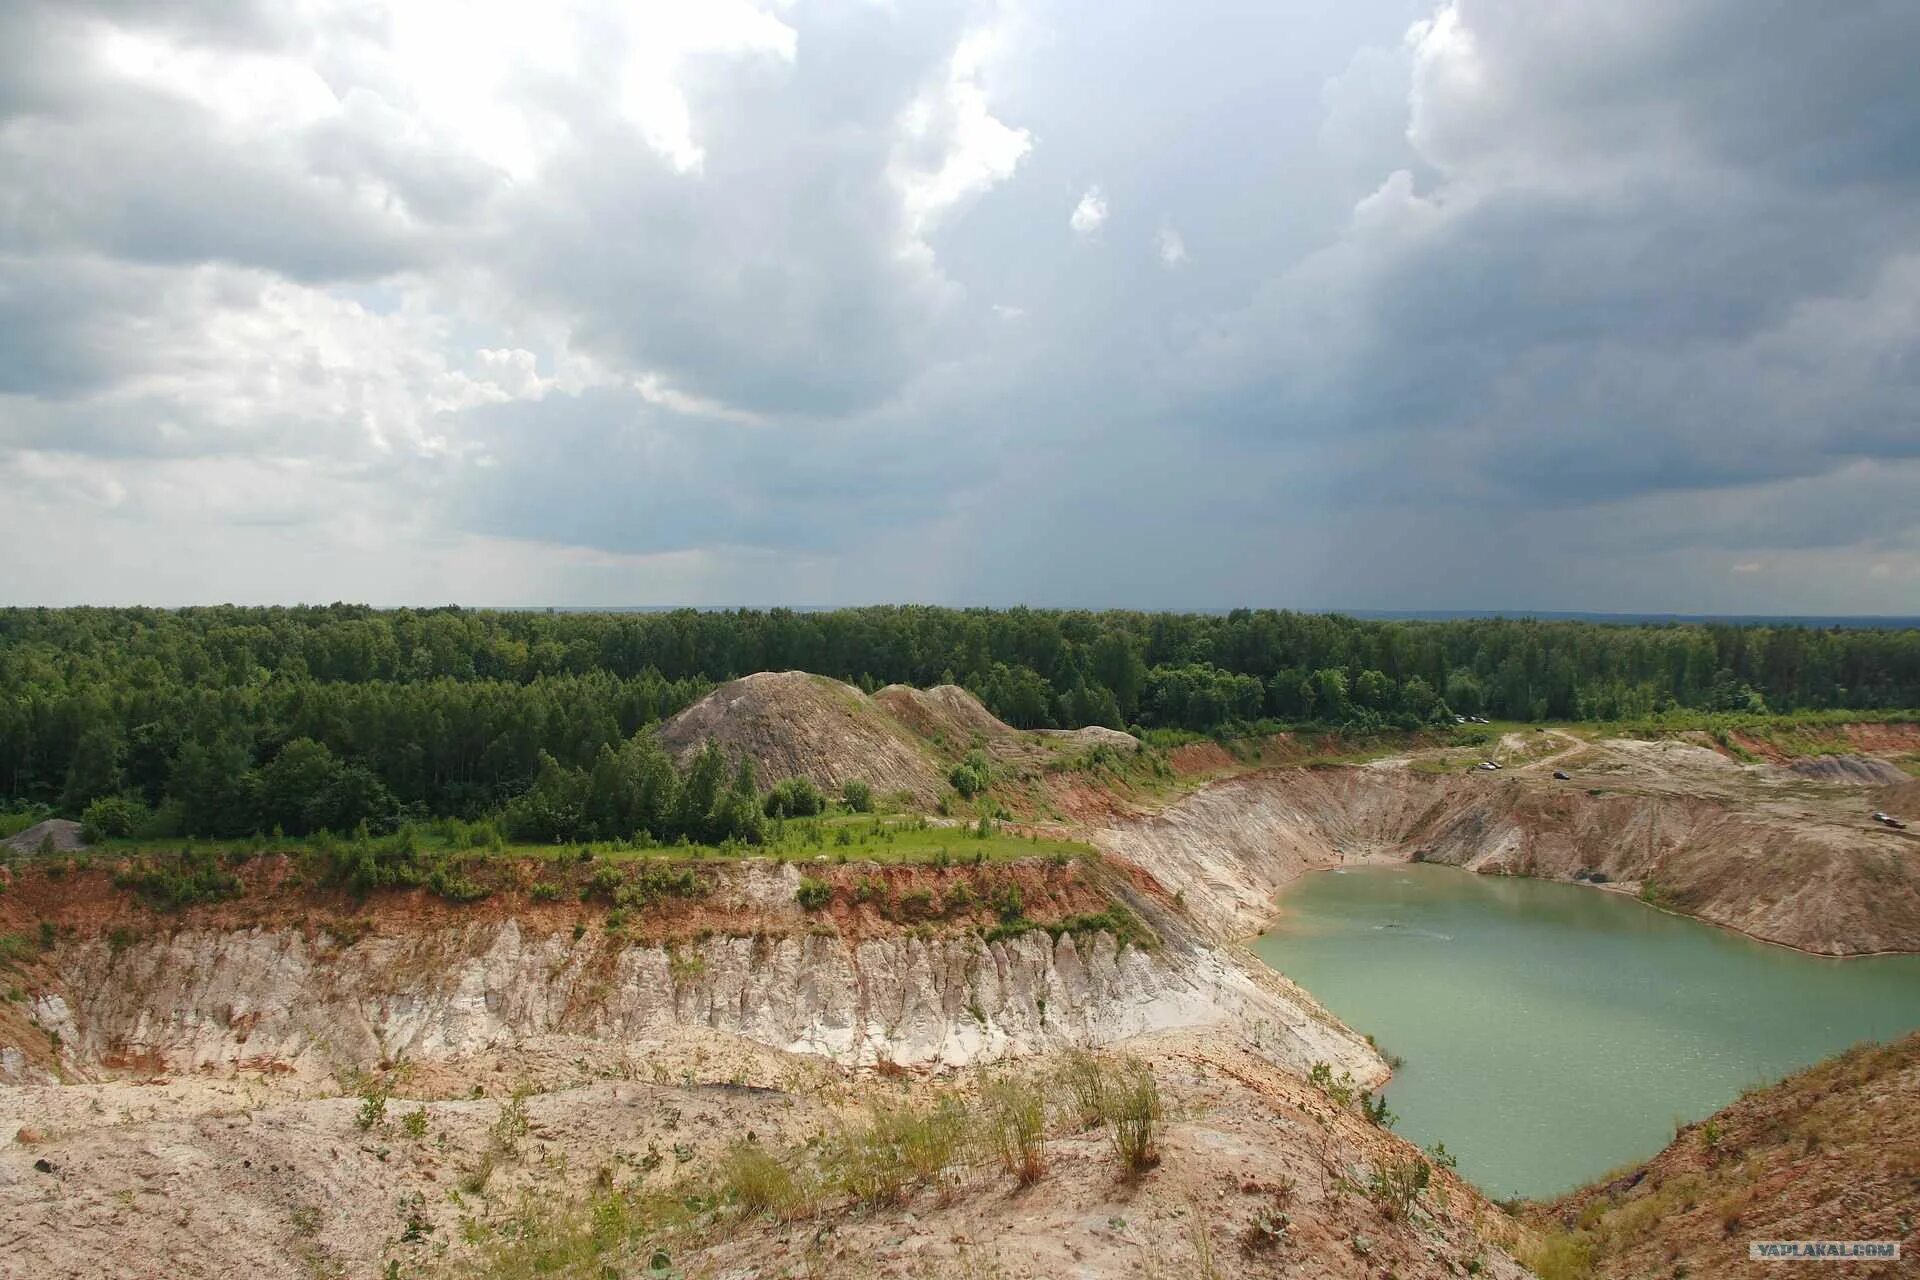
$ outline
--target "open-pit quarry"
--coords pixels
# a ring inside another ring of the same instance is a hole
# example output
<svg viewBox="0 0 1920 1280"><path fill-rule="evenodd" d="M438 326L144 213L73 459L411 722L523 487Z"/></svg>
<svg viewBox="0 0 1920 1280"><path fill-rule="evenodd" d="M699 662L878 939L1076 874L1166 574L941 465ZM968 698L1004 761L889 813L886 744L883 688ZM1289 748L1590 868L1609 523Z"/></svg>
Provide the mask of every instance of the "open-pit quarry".
<svg viewBox="0 0 1920 1280"><path fill-rule="evenodd" d="M356 895L324 882L297 849L231 856L235 892L216 903L161 908L126 887L143 854L110 848L15 856L0 901L9 994L0 1014L0 1276L754 1276L1517 1275L1552 1226L1509 1214L1385 1125L1372 1092L1391 1074L1381 1053L1243 945L1275 920L1277 893L1309 871L1400 860L1575 882L1823 956L1920 950L1920 842L1865 815L1913 804L1916 786L1887 772L1920 741L1882 739L1823 767L1740 759L1709 744L1529 732L1474 750L1422 742L1363 763L1299 768L1283 740L1172 759L1108 729L1050 736L1009 730L960 690L859 690L791 672L728 684L660 731L672 751L713 742L761 761L763 777L872 778L899 813L955 836L934 858L893 861L824 849L801 856L495 856L467 901L412 887ZM967 818L942 815L947 770L968 751L990 760L1005 833L1079 842L1087 851L969 858ZM1144 1069L1157 1085L1151 1159L1129 1157L1110 1091L1087 1102L1085 1050L1117 1081ZM954 1114L951 1150L918 1161L918 1136L881 1144L911 1170L877 1190L846 1170L876 1139ZM995 1146L1008 1085L1040 1101L1038 1171Z"/></svg>

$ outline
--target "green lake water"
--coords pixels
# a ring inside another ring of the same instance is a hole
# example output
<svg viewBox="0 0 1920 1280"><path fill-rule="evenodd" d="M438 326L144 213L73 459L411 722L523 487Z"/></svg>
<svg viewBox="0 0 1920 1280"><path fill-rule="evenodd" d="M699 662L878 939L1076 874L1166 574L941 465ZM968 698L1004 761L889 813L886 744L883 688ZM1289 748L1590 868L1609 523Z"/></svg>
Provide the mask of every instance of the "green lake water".
<svg viewBox="0 0 1920 1280"><path fill-rule="evenodd" d="M1300 983L1347 1023L1405 1061L1385 1092L1399 1133L1424 1146L1443 1140L1464 1174L1492 1195L1556 1195L1663 1148L1678 1121L1698 1120L1734 1100L1745 1086L1771 1082L1864 1039L1888 1040L1920 1026L1920 956L1821 959L1766 945L1698 922L1658 912L1622 895L1548 881L1475 875L1444 866L1402 865L1314 873L1291 886L1282 897L1283 923L1253 944L1263 960Z"/></svg>

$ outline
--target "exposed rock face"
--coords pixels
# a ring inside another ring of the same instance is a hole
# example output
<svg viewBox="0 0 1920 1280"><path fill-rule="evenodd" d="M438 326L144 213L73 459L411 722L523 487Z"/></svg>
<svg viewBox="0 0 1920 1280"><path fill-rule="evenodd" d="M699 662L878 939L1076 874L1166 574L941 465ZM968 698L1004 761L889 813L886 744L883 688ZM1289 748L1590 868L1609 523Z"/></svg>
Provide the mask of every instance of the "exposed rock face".
<svg viewBox="0 0 1920 1280"><path fill-rule="evenodd" d="M608 944L599 935L533 934L508 921L399 936L371 936L349 945L294 929L235 931L189 930L114 952L104 939L75 944L60 960L62 994L43 994L33 1010L43 1026L58 1032L75 1066L163 1065L170 1069L278 1064L313 1070L401 1057L429 1060L460 1057L551 1034L632 1040L671 1025L717 1028L776 1048L825 1056L844 1063L956 1064L1067 1044L1100 1044L1154 1030L1234 1020L1260 1027L1259 1043L1274 1060L1302 1071L1323 1060L1373 1079L1383 1073L1365 1044L1302 997L1206 950L1184 954L1119 947L1109 934L1050 937L1040 930L990 945L972 934L926 940L903 934L851 944L836 936L716 937L678 949Z"/></svg>
<svg viewBox="0 0 1920 1280"><path fill-rule="evenodd" d="M1302 873L1352 860L1421 858L1482 872L1573 879L1583 870L1636 891L1651 881L1661 903L1766 940L1825 954L1920 950L1920 846L1909 833L1881 830L1841 809L1811 812L1733 791L1692 795L1676 785L1586 789L1532 775L1424 775L1394 764L1352 768L1268 771L1209 786L1157 816L1113 826L1097 834L1095 843L1145 868L1182 899L1198 923L1216 938L1245 936L1270 922L1274 892Z"/></svg>

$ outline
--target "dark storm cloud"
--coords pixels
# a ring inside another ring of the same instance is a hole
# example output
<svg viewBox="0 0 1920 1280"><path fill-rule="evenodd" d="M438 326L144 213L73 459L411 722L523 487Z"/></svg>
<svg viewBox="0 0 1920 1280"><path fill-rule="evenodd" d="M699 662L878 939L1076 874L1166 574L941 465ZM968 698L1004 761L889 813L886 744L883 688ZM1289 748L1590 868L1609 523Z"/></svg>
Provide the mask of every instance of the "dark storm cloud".
<svg viewBox="0 0 1920 1280"><path fill-rule="evenodd" d="M1364 203L1340 242L1268 284L1257 301L1195 348L1221 421L1255 433L1407 432L1511 501L1589 502L1661 490L1820 474L1852 456L1911 454L1920 433L1913 409L1916 316L1893 301L1913 286L1920 210L1909 198L1920 170L1920 98L1896 49L1920 42L1920 9L1888 5L1829 11L1789 5L1705 4L1570 7L1461 3L1414 47L1411 136L1436 175L1424 186L1400 176Z"/></svg>

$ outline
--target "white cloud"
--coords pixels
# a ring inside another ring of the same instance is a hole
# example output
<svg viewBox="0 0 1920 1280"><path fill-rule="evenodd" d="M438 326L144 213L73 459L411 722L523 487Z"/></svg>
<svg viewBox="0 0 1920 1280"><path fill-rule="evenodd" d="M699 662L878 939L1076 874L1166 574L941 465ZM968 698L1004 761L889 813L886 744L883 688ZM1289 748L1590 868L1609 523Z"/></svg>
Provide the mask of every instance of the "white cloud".
<svg viewBox="0 0 1920 1280"><path fill-rule="evenodd" d="M932 228L948 211L1010 177L1033 147L1029 131L1001 122L989 109L984 77L993 59L1002 55L1007 35L992 27L973 30L962 37L946 67L944 76L915 98L901 117L902 145L893 165L911 231L917 236Z"/></svg>
<svg viewBox="0 0 1920 1280"><path fill-rule="evenodd" d="M1071 230L1083 236L1091 236L1097 234L1107 221L1109 214L1108 203L1099 186L1095 185L1088 188L1078 201L1070 216L1069 223Z"/></svg>
<svg viewBox="0 0 1920 1280"><path fill-rule="evenodd" d="M1158 232L1156 238L1158 257L1162 264L1169 268L1175 268L1188 262L1189 256L1183 237L1176 231L1170 228L1163 227Z"/></svg>

